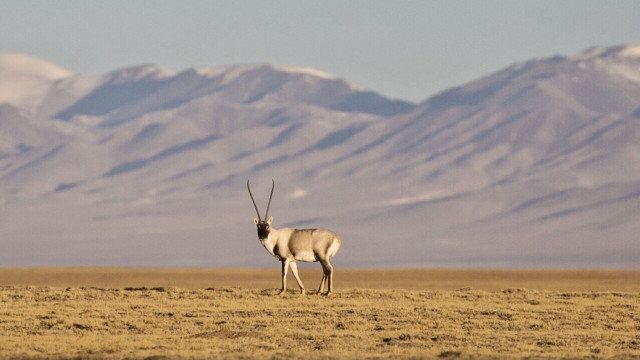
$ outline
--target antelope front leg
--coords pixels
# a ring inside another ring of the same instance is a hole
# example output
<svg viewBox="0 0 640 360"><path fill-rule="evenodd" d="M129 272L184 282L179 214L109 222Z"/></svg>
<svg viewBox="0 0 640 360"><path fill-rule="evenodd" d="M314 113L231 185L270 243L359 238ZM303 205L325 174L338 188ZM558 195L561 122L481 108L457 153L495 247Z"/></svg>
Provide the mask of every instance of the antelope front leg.
<svg viewBox="0 0 640 360"><path fill-rule="evenodd" d="M282 263L282 288L278 295L284 295L286 292L286 280L289 264L289 260L284 260L280 263Z"/></svg>
<svg viewBox="0 0 640 360"><path fill-rule="evenodd" d="M295 261L292 261L290 264L291 269L294 276L300 288L301 294L304 295L306 294L304 286L299 277L297 269L297 265Z"/></svg>

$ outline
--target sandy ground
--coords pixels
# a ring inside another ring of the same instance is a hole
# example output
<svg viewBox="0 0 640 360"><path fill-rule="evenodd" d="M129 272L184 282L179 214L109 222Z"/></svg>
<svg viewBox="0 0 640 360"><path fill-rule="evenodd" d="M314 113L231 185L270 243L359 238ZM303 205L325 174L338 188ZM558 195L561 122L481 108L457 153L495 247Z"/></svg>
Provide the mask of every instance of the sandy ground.
<svg viewBox="0 0 640 360"><path fill-rule="evenodd" d="M4 269L0 270L0 358L238 358L478 358L640 358L640 271L591 271L401 270L338 270L336 293L330 297L298 294L294 280L290 279L290 292L283 297L275 296L279 273L275 269L234 270L177 269ZM308 289L314 289L320 279L316 269L300 274Z"/></svg>

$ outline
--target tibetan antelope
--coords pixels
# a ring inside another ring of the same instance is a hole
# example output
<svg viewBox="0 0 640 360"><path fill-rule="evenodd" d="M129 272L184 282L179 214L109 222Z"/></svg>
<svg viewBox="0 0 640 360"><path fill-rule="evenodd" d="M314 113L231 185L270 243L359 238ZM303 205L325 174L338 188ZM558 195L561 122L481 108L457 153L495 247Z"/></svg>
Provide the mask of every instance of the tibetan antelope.
<svg viewBox="0 0 640 360"><path fill-rule="evenodd" d="M324 295L331 295L333 288L333 267L329 259L336 254L341 244L341 240L337 234L329 230L323 229L294 229L288 228L276 229L271 226L273 219L269 215L269 209L275 185L272 179L272 187L264 218L261 220L259 211L250 189L249 180L247 180L247 187L258 217L254 219L257 230L259 241L271 255L275 256L282 263L282 288L279 294L286 294L286 279L289 266L290 267L303 295L306 292L298 274L296 261L311 262L319 261L322 265L323 275L317 294L322 294L326 281L328 290Z"/></svg>

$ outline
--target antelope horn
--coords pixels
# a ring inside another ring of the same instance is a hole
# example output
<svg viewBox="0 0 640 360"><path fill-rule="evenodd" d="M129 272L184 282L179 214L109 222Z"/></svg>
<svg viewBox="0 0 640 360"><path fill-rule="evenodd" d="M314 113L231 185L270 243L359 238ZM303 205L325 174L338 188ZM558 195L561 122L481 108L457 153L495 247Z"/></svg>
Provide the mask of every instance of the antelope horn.
<svg viewBox="0 0 640 360"><path fill-rule="evenodd" d="M252 194L250 189L249 180L247 180L247 185L248 191L252 201L258 217L259 222L261 220L258 208Z"/></svg>
<svg viewBox="0 0 640 360"><path fill-rule="evenodd" d="M268 204L265 215L265 221L268 220L268 215L271 201L275 185L275 182L272 178L272 187Z"/></svg>

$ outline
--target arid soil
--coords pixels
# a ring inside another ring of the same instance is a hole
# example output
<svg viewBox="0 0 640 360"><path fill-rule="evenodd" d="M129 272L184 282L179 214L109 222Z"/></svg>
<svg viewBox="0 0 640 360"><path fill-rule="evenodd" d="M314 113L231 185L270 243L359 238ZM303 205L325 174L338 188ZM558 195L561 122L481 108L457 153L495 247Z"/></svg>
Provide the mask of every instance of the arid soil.
<svg viewBox="0 0 640 360"><path fill-rule="evenodd" d="M0 358L252 358L612 358L640 358L640 271L602 271L392 270L343 270L336 275L337 290L330 298L313 294L300 296L292 278L289 293L281 297L275 296L278 283L277 270L83 269L2 269L0 278ZM300 274L308 289L313 289L320 280L316 273L307 271Z"/></svg>

